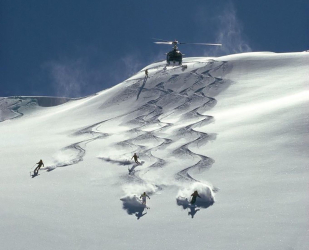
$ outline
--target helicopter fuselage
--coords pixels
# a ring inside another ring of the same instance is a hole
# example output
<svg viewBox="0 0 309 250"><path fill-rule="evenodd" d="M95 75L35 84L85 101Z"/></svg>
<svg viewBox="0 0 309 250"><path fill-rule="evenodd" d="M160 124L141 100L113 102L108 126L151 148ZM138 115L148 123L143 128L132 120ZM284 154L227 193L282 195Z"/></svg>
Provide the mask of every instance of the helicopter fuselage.
<svg viewBox="0 0 309 250"><path fill-rule="evenodd" d="M172 63L178 62L180 66L182 63L182 56L183 54L178 50L174 48L173 50L167 53L167 57L166 58L167 64L170 64L170 62L174 62Z"/></svg>

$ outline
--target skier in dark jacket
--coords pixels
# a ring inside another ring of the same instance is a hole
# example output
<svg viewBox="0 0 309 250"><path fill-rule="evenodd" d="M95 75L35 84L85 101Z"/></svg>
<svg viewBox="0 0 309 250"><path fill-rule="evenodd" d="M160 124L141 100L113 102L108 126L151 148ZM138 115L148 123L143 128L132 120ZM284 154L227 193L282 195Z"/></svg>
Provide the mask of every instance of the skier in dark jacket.
<svg viewBox="0 0 309 250"><path fill-rule="evenodd" d="M198 193L197 191L193 191L195 192L191 194L192 198L190 202L192 205L195 204L196 200L197 197L201 198Z"/></svg>
<svg viewBox="0 0 309 250"><path fill-rule="evenodd" d="M42 160L40 159L41 160L37 163L35 163L39 165L35 168L34 173L36 176L38 173L38 172L42 166L42 164L44 168L44 164Z"/></svg>
<svg viewBox="0 0 309 250"><path fill-rule="evenodd" d="M138 158L139 158L136 154L135 152L131 159L134 158L135 163L138 163L139 164Z"/></svg>
<svg viewBox="0 0 309 250"><path fill-rule="evenodd" d="M150 198L146 193L145 191L140 197L141 200L142 198L142 204L145 205L146 205L146 198L147 196L150 200Z"/></svg>

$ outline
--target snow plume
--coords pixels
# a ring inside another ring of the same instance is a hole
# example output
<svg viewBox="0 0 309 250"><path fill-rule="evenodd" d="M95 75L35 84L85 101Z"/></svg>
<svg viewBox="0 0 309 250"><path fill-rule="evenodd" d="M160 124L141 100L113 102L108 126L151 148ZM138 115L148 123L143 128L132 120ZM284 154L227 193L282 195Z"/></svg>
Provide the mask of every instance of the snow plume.
<svg viewBox="0 0 309 250"><path fill-rule="evenodd" d="M125 67L125 73L130 76L134 75L135 73L141 69L143 65L139 59L137 55L126 55L126 56L121 59L121 60Z"/></svg>
<svg viewBox="0 0 309 250"><path fill-rule="evenodd" d="M53 83L53 87L56 95L63 97L83 97L94 93L97 91L102 89L102 81L103 77L106 73L100 65L95 65L86 57L81 57L77 59L62 59L55 61L48 62L43 65L43 69L47 70Z"/></svg>
<svg viewBox="0 0 309 250"><path fill-rule="evenodd" d="M201 198L197 197L196 204L195 202L196 207L201 208L206 208L214 204L214 193L212 189L211 185L204 184L199 182L196 182L191 185L187 187L180 190L179 191L176 197L176 202L178 206L182 206L184 210L190 206L191 194L195 191L197 191Z"/></svg>
<svg viewBox="0 0 309 250"><path fill-rule="evenodd" d="M114 69L112 72L113 77L115 82L121 82L137 73L143 66L144 65L138 52L135 53L137 54L129 54L125 55L118 61L114 67Z"/></svg>
<svg viewBox="0 0 309 250"><path fill-rule="evenodd" d="M127 211L128 214L135 214L138 220L143 214L144 216L143 211L145 207L142 203L140 197L143 192L147 192L145 193L150 196L151 194L155 192L157 188L154 185L150 184L140 184L142 185L134 184L129 184L123 187L124 192L125 191L126 195L120 199L123 203L123 209Z"/></svg>
<svg viewBox="0 0 309 250"><path fill-rule="evenodd" d="M54 88L57 96L68 97L80 97L82 94L82 90L87 84L86 75L87 75L84 63L80 59L75 61L50 62L44 66L49 70L51 78L52 79Z"/></svg>
<svg viewBox="0 0 309 250"><path fill-rule="evenodd" d="M217 56L221 55L248 52L252 51L252 50L244 37L243 32L243 28L241 22L237 18L236 11L234 6L231 2L226 5L222 13L216 17L219 23L219 28L217 34L216 43L220 43L223 45L220 47L212 47L210 51L206 54L212 54Z"/></svg>
<svg viewBox="0 0 309 250"><path fill-rule="evenodd" d="M160 53L155 53L151 51L147 51L146 54L141 54L141 53L137 51L129 53L125 55L115 64L114 69L111 73L114 82L121 82L131 77L137 73L147 65L154 62L159 61L165 60L166 56L165 57L166 50L162 49L158 52Z"/></svg>
<svg viewBox="0 0 309 250"><path fill-rule="evenodd" d="M123 186L123 189L126 195L126 196L130 196L135 195L139 197L143 192L145 192L149 195L153 194L157 189L154 185L147 183L143 183L145 184L130 184Z"/></svg>

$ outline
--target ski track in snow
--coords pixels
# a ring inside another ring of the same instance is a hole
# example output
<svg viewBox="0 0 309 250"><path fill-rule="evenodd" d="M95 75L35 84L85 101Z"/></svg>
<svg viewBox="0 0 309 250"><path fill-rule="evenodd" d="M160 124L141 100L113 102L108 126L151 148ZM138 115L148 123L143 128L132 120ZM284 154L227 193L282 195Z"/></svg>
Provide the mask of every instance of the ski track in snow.
<svg viewBox="0 0 309 250"><path fill-rule="evenodd" d="M13 97L15 98L1 98L0 101L0 122L1 122L7 119L14 119L24 116L23 111L21 111L21 109L30 108L35 105L37 103L35 99L31 98Z"/></svg>
<svg viewBox="0 0 309 250"><path fill-rule="evenodd" d="M213 117L202 114L206 111L215 106L217 102L215 98L206 95L208 91L212 89L212 95L216 95L223 90L230 84L219 77L214 77L212 73L222 69L222 76L226 67L226 62L219 63L219 65L215 65L215 60L205 67L211 67L201 72L201 69L196 69L188 73L185 77L175 74L170 77L167 82L160 81L156 84L154 79L150 84L155 88L146 88L146 78L142 81L140 79L136 82L143 85L136 90L138 90L137 99L141 98L141 95L155 90L159 92L159 97L150 100L140 108L145 113L137 115L122 125L136 125L130 132L134 132L138 135L117 143L118 146L126 147L133 150L127 155L131 155L135 152L143 159L147 158L155 162L144 168L136 170L139 166L135 165L128 171L132 182L144 183L148 181L143 177L150 172L167 165L170 160L161 158L156 156L156 151L163 150L187 135L189 135L186 143L172 151L172 157L192 157L195 163L175 173L174 179L181 182L200 182L191 175L190 170L196 170L200 172L210 168L215 161L206 155L198 154L190 149L190 145L199 145L215 139L215 135L212 135L194 130L194 127L203 126L213 121ZM176 124L172 122L165 122L164 120L174 117L172 116L178 116L190 123L176 130L171 134L167 133L163 136L165 130L172 129ZM187 81L191 80L192 77L196 78L193 84L189 87L178 92L171 89L167 89L165 86L172 83L184 82L185 87ZM138 211L129 206L132 197L129 195L122 198L124 208L130 214ZM156 146L148 147L143 144L143 139L148 142L150 141L157 142ZM177 99L177 106L164 112L165 107L173 104L175 99ZM153 74L151 78L161 77L164 70L160 70ZM158 128L149 131L147 128L157 124ZM196 206L205 208L213 204L214 200L210 200L207 206ZM218 188L213 188L212 191L217 192ZM164 99L170 99L166 102ZM162 187L154 184L157 187Z"/></svg>
<svg viewBox="0 0 309 250"><path fill-rule="evenodd" d="M145 78L129 79L123 83L131 84L111 100L111 104L135 98L135 101L146 98L150 99L144 104L128 113L90 125L75 132L72 136L80 137L89 134L90 138L68 145L60 150L64 152L74 150L74 155L68 160L57 162L53 165L46 167L45 170L51 171L57 168L70 166L82 161L87 151L86 145L94 141L108 137L110 134L101 132L100 128L110 121L119 121L119 125L128 127L128 130L124 132L129 138L123 141L114 142L113 146L126 150L125 158L137 153L141 159L145 159L146 164L134 165L128 169L129 173L122 177L127 181L142 184L149 183L147 176L153 171L161 169L173 161L170 157L184 158L190 158L193 162L174 174L173 180L180 183L187 182L200 182L189 172L193 170L202 171L210 168L215 161L206 155L198 154L189 147L193 145L198 146L215 139L215 135L210 135L196 130L193 128L208 125L214 118L203 113L215 106L217 101L214 96L229 86L229 82L222 79L227 67L227 62L220 62L211 60L207 62L194 62L200 63L204 66L190 71L186 68L183 73L177 74L180 67L175 67L168 70L160 66L148 69L156 69L156 72ZM19 111L22 104L28 100L18 99L5 106L16 115L13 119L24 115ZM125 166L130 162L126 159L122 160L120 154L118 160L107 158L97 157L101 160ZM183 144L172 150L172 154L165 154L164 158L159 156L167 147L171 147L180 140L186 140ZM150 183L158 189L162 189L163 183ZM34 101L30 99L25 105L30 105ZM1 99L0 106L7 100ZM178 123L177 120L184 121L185 124ZM183 90L181 86L188 86ZM188 85L193 80L193 84ZM168 80L164 81L167 76Z"/></svg>

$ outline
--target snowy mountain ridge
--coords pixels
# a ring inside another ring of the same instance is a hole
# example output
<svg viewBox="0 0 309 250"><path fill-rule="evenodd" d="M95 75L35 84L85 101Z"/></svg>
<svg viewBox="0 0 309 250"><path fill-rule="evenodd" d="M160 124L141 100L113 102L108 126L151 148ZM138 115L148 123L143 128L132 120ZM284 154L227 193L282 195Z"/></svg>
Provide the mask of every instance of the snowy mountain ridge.
<svg viewBox="0 0 309 250"><path fill-rule="evenodd" d="M152 249L183 249L193 244L176 241L180 237L191 237L197 240L205 233L208 240L202 243L214 249L259 249L263 248L278 249L291 245L295 249L305 249L302 242L308 239L308 224L304 223L309 202L305 198L308 173L308 159L306 151L308 144L308 73L309 57L307 53L292 53L280 54L263 52L231 55L217 58L185 58L183 62L187 67L175 66L165 66L165 62L152 63L127 80L109 89L88 97L75 100L31 97L0 98L0 117L2 186L17 199L3 193L1 200L2 204L9 204L7 217L14 221L21 216L21 227L5 231L10 222L2 217L5 222L1 231L4 236L17 231L33 249L41 249L38 244L27 240L29 231L37 217L32 214L32 206L48 206L57 220L53 233L58 242L49 242L45 249L75 249L87 245L87 249L99 249L103 243L110 249L121 249L129 245L138 248L143 245L134 240L134 235L142 233ZM29 178L29 167L41 158L45 165L36 178ZM150 211L145 211L138 198L145 191L150 195ZM42 211L36 226L41 229L51 226L51 222ZM201 197L193 208L188 202L194 189L198 191ZM192 234L184 227L177 232L172 228L181 226L186 221L189 228L196 227L200 232ZM296 231L300 240L294 245L288 239ZM141 164L133 164L131 158L134 152L140 157ZM11 249L20 249L21 244L8 242L6 246ZM289 229L282 229L281 223L295 225ZM141 224L131 225L134 214ZM40 244L50 236L47 232L39 240ZM30 196L17 198L25 189ZM123 243L118 242L119 234L126 235ZM156 246L153 234L163 241ZM10 184L13 177L21 186ZM222 240L222 234L235 241ZM16 160L16 151L24 157ZM292 223L289 218L292 214L297 216ZM263 235L264 241L259 241L256 235ZM38 191L43 185L46 189L44 193ZM20 203L24 203L25 209L20 211ZM149 71L149 77L145 76L144 69ZM291 198L287 201L284 197L288 193ZM167 234L161 232L163 224ZM150 231L145 232L144 223ZM188 211L186 217L182 211ZM193 245L199 247L202 242ZM83 219L86 215L87 224Z"/></svg>

